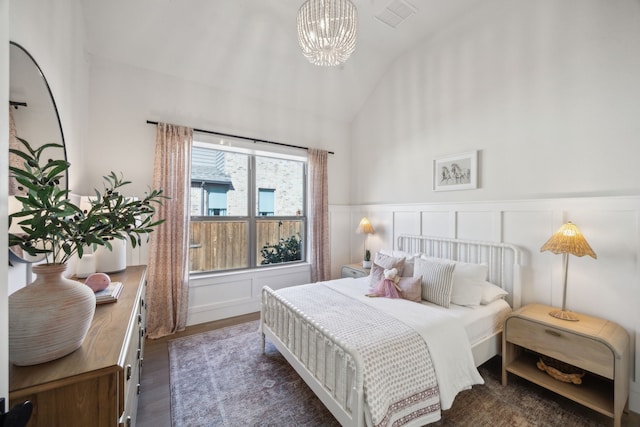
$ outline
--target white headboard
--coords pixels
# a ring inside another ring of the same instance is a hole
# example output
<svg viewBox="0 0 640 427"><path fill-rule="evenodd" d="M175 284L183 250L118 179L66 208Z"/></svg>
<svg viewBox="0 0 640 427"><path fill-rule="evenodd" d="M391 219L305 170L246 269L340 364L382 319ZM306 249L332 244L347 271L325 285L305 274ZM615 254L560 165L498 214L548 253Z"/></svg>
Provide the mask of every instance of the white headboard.
<svg viewBox="0 0 640 427"><path fill-rule="evenodd" d="M521 306L521 279L520 275L521 257L521 250L513 245L495 242L477 241L427 236L407 235L400 235L397 239L397 249L408 253L420 253L431 257L451 259L456 261L488 265L488 281L497 285L509 292L508 301L515 310Z"/></svg>

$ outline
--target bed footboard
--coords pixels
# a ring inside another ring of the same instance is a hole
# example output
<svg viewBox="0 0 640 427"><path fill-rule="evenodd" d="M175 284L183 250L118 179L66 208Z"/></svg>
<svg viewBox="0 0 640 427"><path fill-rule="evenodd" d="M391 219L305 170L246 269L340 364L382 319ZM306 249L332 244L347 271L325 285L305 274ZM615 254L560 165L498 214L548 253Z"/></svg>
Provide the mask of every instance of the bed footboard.
<svg viewBox="0 0 640 427"><path fill-rule="evenodd" d="M357 353L291 305L268 287L263 287L262 294L261 327L264 352L265 335L268 338L343 426L364 426L364 401L362 363Z"/></svg>

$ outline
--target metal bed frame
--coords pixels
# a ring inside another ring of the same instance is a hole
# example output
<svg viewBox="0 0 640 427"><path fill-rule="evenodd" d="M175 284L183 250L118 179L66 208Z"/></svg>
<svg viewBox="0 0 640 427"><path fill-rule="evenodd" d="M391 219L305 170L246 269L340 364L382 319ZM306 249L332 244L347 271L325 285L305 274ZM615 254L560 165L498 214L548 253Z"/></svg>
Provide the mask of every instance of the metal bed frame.
<svg viewBox="0 0 640 427"><path fill-rule="evenodd" d="M287 301L281 298L270 288L264 287L262 291L261 328L264 352L265 337L269 339L342 425L360 427L365 426L362 361L358 353L346 343L342 342ZM430 257L445 258L463 262L488 264L488 280L509 292L508 301L514 309L520 308L521 298L520 265L521 261L520 250L511 244L424 236L400 235L397 240L397 250L414 254L419 253ZM471 346L476 367L480 365L501 352L501 330Z"/></svg>

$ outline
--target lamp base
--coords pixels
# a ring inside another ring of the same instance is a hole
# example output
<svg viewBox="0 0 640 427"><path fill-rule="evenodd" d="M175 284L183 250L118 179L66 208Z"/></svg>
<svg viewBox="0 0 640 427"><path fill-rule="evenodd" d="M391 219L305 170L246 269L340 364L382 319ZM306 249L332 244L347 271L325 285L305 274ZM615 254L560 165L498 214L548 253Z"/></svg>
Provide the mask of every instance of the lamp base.
<svg viewBox="0 0 640 427"><path fill-rule="evenodd" d="M550 312L549 311L549 315L563 320L570 321L579 321L579 318L573 313L569 311L563 310L554 310Z"/></svg>

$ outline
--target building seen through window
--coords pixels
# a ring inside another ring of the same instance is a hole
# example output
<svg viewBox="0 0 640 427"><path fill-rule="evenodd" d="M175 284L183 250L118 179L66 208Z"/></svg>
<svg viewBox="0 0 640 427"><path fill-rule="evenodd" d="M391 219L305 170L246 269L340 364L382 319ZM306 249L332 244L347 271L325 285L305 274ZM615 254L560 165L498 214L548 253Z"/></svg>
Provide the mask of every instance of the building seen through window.
<svg viewBox="0 0 640 427"><path fill-rule="evenodd" d="M194 273L244 269L305 260L304 247L306 243L306 159L299 156L281 155L244 149L236 149L205 143L195 143L192 150L190 208L191 219L190 230L190 271Z"/></svg>

